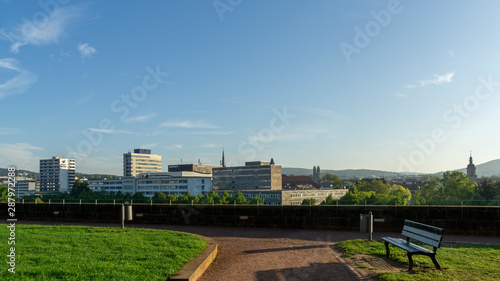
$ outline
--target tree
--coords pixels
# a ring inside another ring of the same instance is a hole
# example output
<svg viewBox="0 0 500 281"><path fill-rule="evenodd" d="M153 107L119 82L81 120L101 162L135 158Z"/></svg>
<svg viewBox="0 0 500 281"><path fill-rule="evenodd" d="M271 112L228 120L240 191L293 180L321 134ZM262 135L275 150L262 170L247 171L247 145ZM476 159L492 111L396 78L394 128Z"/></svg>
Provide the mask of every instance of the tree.
<svg viewBox="0 0 500 281"><path fill-rule="evenodd" d="M1 199L0 197L0 202L7 202L8 200L8 186L0 185L0 193Z"/></svg>
<svg viewBox="0 0 500 281"><path fill-rule="evenodd" d="M331 194L325 199L325 201L320 202L320 205L332 205L337 204L335 203L339 200L335 200Z"/></svg>
<svg viewBox="0 0 500 281"><path fill-rule="evenodd" d="M153 197L153 199L152 197L153 202L157 202L164 203L167 199L167 195L166 197L165 193L161 192L157 192Z"/></svg>
<svg viewBox="0 0 500 281"><path fill-rule="evenodd" d="M86 181L82 181L78 179L79 180L76 180L69 194L75 198L79 198L80 194L85 191L90 191L89 187L88 189L88 184L90 184Z"/></svg>
<svg viewBox="0 0 500 281"><path fill-rule="evenodd" d="M228 204L231 202L229 201L231 197L228 193L229 192L225 191L222 196L220 196L216 198L215 197L216 201L215 203L218 204Z"/></svg>
<svg viewBox="0 0 500 281"><path fill-rule="evenodd" d="M476 190L485 200L490 201L495 197L496 193L495 186L492 181L491 179L483 177L480 183L476 186Z"/></svg>
<svg viewBox="0 0 500 281"><path fill-rule="evenodd" d="M349 182L341 180L340 179L338 176L330 174L328 174L324 176L323 181L330 183L333 188L340 188L349 184Z"/></svg>
<svg viewBox="0 0 500 281"><path fill-rule="evenodd" d="M137 202L144 203L148 200L147 199L142 192L136 192L132 197L131 199Z"/></svg>
<svg viewBox="0 0 500 281"><path fill-rule="evenodd" d="M391 205L395 204L400 205L407 205L409 200L411 199L411 192L406 188L400 185L393 185L390 191L389 192L389 196L390 198L388 203Z"/></svg>
<svg viewBox="0 0 500 281"><path fill-rule="evenodd" d="M246 204L248 203L245 197L244 196L241 192L238 192L233 198L233 202L236 202L236 204Z"/></svg>
<svg viewBox="0 0 500 281"><path fill-rule="evenodd" d="M301 205L315 205L316 201L316 199L312 198L306 198L302 201Z"/></svg>
<svg viewBox="0 0 500 281"><path fill-rule="evenodd" d="M263 205L264 203L264 199L262 199L259 197L255 197L253 198L249 201L250 206L251 205L258 205L256 204Z"/></svg>
<svg viewBox="0 0 500 281"><path fill-rule="evenodd" d="M443 178L439 180L432 180L415 193L416 197L420 203L433 204L459 203L461 201L471 200L474 196L476 190L476 186L475 182L471 181L466 174L455 171L448 171L443 174Z"/></svg>

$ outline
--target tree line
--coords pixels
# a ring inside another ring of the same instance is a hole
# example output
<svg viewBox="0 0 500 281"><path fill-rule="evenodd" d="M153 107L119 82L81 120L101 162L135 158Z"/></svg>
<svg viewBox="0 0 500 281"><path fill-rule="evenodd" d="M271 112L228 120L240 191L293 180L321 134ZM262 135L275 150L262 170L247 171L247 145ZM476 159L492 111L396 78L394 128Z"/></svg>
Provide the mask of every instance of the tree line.
<svg viewBox="0 0 500 281"><path fill-rule="evenodd" d="M500 201L500 182L493 183L490 178L481 178L478 183L469 179L467 175L461 172L455 171L449 171L444 173L442 178L435 179L430 179L428 183L412 194L408 189L400 185L390 185L380 180L362 180L358 181L349 188L349 192L337 201L331 195L320 204L324 205L342 204L347 205L360 205L364 204L375 205L448 205L452 204L477 205L499 205ZM335 177L330 176L329 179L334 182L340 182ZM302 202L308 205L312 202L310 198Z"/></svg>

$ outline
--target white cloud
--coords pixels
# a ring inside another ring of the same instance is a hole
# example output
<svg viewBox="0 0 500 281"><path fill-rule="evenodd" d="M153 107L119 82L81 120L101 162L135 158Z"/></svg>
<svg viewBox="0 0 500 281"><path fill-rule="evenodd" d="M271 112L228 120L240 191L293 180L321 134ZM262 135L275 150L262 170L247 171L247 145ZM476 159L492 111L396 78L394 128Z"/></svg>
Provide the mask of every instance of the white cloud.
<svg viewBox="0 0 500 281"><path fill-rule="evenodd" d="M206 120L202 119L203 120L195 121L195 122L187 120L183 121L168 121L161 123L160 127L168 127L189 128L219 128L216 126L208 123Z"/></svg>
<svg viewBox="0 0 500 281"><path fill-rule="evenodd" d="M403 87L406 88L416 88L416 85L412 84L407 84Z"/></svg>
<svg viewBox="0 0 500 281"><path fill-rule="evenodd" d="M87 128L88 130L98 132L110 134L134 134L134 132L123 130L105 129L91 128Z"/></svg>
<svg viewBox="0 0 500 281"><path fill-rule="evenodd" d="M149 149L151 149L159 145L159 143L153 143L149 144L141 145L140 148Z"/></svg>
<svg viewBox="0 0 500 281"><path fill-rule="evenodd" d="M183 147L183 145L181 144L176 144L172 146L176 149L182 149Z"/></svg>
<svg viewBox="0 0 500 281"><path fill-rule="evenodd" d="M96 53L96 49L92 47L87 43L83 44L78 44L78 46L77 48L80 53L82 57L82 58L86 58L91 56L92 54Z"/></svg>
<svg viewBox="0 0 500 281"><path fill-rule="evenodd" d="M146 122L153 118L153 117L157 115L157 113L153 113L153 114L146 115L134 117L128 118L123 121L128 123L133 122Z"/></svg>
<svg viewBox="0 0 500 281"><path fill-rule="evenodd" d="M5 81L4 83L0 82L0 99L10 95L21 93L27 91L31 85L35 83L38 79L37 75L25 70L18 66L17 60L10 58L6 58L4 59L0 59L0 68L11 70L16 72L18 74L9 80Z"/></svg>
<svg viewBox="0 0 500 281"><path fill-rule="evenodd" d="M208 144L204 144L200 145L200 147L205 148L213 148L217 146L216 144L210 143L206 143Z"/></svg>
<svg viewBox="0 0 500 281"><path fill-rule="evenodd" d="M16 143L14 144L0 143L0 166L5 167L12 165L16 166L17 169L24 169L34 171L38 171L39 161L40 157L35 155L32 150L43 150L42 148L38 147L25 143Z"/></svg>
<svg viewBox="0 0 500 281"><path fill-rule="evenodd" d="M23 131L17 128L12 128L0 127L0 136L3 135L9 135L18 134L22 132Z"/></svg>
<svg viewBox="0 0 500 281"><path fill-rule="evenodd" d="M43 13L44 17L37 17L36 21L25 21L7 33L4 29L0 30L0 38L11 42L10 50L15 53L19 52L20 47L27 45L48 45L53 43L57 43L67 27L72 21L78 18L82 15L82 9L75 6L69 7L59 7L53 10L50 15Z"/></svg>
<svg viewBox="0 0 500 281"><path fill-rule="evenodd" d="M452 59L456 57L456 55L454 51L455 50L450 50L446 52L446 56L445 59Z"/></svg>
<svg viewBox="0 0 500 281"><path fill-rule="evenodd" d="M453 78L455 74L455 72L451 72L441 75L434 75L434 79L422 80L417 83L422 87L429 85L439 85L445 83L451 83Z"/></svg>
<svg viewBox="0 0 500 281"><path fill-rule="evenodd" d="M396 93L392 96L399 98L405 98L409 96L407 94L403 94L403 93L398 92Z"/></svg>
<svg viewBox="0 0 500 281"><path fill-rule="evenodd" d="M90 93L92 94L89 94L81 98L75 102L75 106L78 107L82 106L83 105L89 101L94 97L94 94Z"/></svg>

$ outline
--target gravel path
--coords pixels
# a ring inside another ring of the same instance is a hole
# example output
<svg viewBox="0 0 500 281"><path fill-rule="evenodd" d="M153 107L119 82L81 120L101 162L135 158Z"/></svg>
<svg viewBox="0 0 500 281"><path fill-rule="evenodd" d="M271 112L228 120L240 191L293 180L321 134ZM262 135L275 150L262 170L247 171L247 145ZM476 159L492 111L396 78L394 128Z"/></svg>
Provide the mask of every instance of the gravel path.
<svg viewBox="0 0 500 281"><path fill-rule="evenodd" d="M347 265L342 263L338 252L332 247L336 242L358 238L367 239L367 234L349 231L339 231L308 229L247 228L194 226L190 225L152 225L138 224L130 227L164 229L194 233L212 238L219 244L219 254L212 264L199 280L257 280L261 281L268 280L360 280L359 275L355 274ZM500 244L500 237L444 235L444 242L467 242ZM25 223L55 225L63 224L68 225L113 226L120 226L116 224L97 224L23 221L17 223ZM393 236L398 237L399 233L374 233L374 240L384 236Z"/></svg>

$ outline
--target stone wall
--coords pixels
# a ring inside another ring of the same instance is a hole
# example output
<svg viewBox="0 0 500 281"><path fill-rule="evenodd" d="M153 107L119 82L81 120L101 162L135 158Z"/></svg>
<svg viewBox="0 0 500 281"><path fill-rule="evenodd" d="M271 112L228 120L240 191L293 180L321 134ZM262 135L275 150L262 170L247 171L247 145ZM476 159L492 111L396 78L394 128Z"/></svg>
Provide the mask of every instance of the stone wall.
<svg viewBox="0 0 500 281"><path fill-rule="evenodd" d="M366 214L371 210L376 220L374 224L374 231L401 231L404 219L408 219L444 228L446 234L472 234L500 236L500 207L420 206L294 206L206 205L133 204L134 220L126 223L178 224L214 225L223 226L256 227L311 228L346 230L359 230L360 222L360 214ZM16 203L16 219L21 220L45 220L75 222L96 222L119 223L121 216L121 205L106 204L50 203ZM2 212L3 220L7 219L7 212ZM7 203L0 203L4 207L7 211Z"/></svg>

